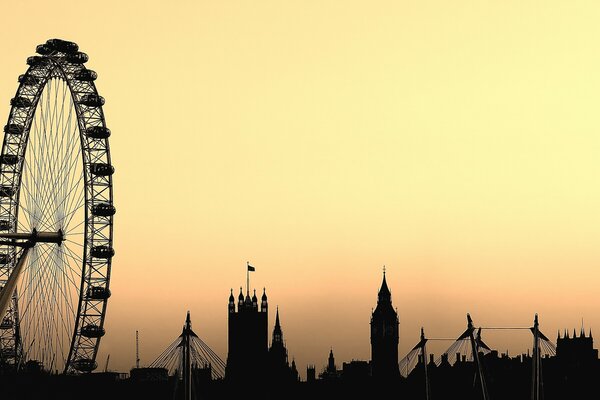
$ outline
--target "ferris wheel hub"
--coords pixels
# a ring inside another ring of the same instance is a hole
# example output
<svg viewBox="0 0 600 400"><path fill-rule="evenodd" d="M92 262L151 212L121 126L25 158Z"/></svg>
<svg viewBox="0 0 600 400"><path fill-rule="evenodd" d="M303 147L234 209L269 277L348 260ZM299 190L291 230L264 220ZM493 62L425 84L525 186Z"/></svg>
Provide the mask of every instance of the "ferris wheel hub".
<svg viewBox="0 0 600 400"><path fill-rule="evenodd" d="M38 243L55 243L61 245L65 239L65 235L60 228L57 232L43 231L38 231L34 228L31 233L20 232L8 233L0 233L0 239L20 241L9 244L24 247L32 247ZM0 244L7 244L1 242Z"/></svg>

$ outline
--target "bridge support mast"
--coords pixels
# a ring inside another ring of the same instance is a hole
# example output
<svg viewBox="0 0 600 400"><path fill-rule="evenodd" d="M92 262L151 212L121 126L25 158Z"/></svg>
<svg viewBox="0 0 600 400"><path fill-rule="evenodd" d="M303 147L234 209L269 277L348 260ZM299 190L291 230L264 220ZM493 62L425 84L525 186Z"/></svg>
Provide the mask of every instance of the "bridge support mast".
<svg viewBox="0 0 600 400"><path fill-rule="evenodd" d="M532 329L534 338L533 343L532 371L532 381L531 400L541 400L541 365L540 346L539 348L540 341L540 337L538 316L536 312L535 316L533 329Z"/></svg>
<svg viewBox="0 0 600 400"><path fill-rule="evenodd" d="M424 368L425 388L425 399L428 400L430 399L430 389L428 373L427 366L427 357L426 344L427 340L425 337L423 328L421 328L421 354L423 361Z"/></svg>
<svg viewBox="0 0 600 400"><path fill-rule="evenodd" d="M476 340L474 335L475 329L473 322L469 314L467 314L467 318L468 324L467 330L469 333L469 337L471 344L474 362L478 379L480 383L481 392L482 396L482 400L489 400L489 397L486 385L480 358L479 357L479 346Z"/></svg>

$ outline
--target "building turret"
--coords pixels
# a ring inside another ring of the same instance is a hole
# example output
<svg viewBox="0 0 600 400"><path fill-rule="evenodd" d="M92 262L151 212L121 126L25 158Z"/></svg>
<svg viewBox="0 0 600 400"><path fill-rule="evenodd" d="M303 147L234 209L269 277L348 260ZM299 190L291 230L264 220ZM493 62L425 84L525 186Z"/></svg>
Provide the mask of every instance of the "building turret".
<svg viewBox="0 0 600 400"><path fill-rule="evenodd" d="M262 312L266 313L268 309L268 304L267 299L266 290L267 289L263 288L263 293L261 299L261 312Z"/></svg>
<svg viewBox="0 0 600 400"><path fill-rule="evenodd" d="M235 299L233 295L233 289L231 289L228 304L228 308L230 313L236 312L235 311Z"/></svg>
<svg viewBox="0 0 600 400"><path fill-rule="evenodd" d="M299 375L296 364L294 358L292 361L291 367L292 377L294 381L298 381L299 379Z"/></svg>
<svg viewBox="0 0 600 400"><path fill-rule="evenodd" d="M326 371L331 374L335 374L337 371L337 367L335 363L335 360L332 348L331 347L330 352L328 359L328 365Z"/></svg>
<svg viewBox="0 0 600 400"><path fill-rule="evenodd" d="M252 299L252 308L257 311L258 309L258 300L256 294L256 290L254 290L254 293Z"/></svg>
<svg viewBox="0 0 600 400"><path fill-rule="evenodd" d="M238 313L243 308L244 298L242 290L242 287L240 287L240 292L238 298Z"/></svg>

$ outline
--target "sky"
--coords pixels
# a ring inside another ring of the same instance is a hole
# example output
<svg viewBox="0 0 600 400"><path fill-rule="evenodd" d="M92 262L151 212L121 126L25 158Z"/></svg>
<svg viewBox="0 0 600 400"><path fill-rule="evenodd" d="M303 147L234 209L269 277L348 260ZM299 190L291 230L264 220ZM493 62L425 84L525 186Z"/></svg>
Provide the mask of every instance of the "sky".
<svg viewBox="0 0 600 400"><path fill-rule="evenodd" d="M429 337L455 337L465 329L467 311L478 326L531 326L535 312L540 314L540 330L553 339L560 328L600 330L599 306L600 170L600 52L596 51L600 30L600 4L594 1L329 1L55 1L2 2L0 90L0 120L6 120L17 81L36 45L56 37L77 42L90 57L87 67L98 72L97 89L106 99L105 112L114 166L115 241L110 300L98 360L101 367L110 353L110 370L127 371L135 364L135 331L139 330L141 365L149 365L178 335L189 309L195 332L225 360L227 351L227 297L245 283L246 261L255 266L250 286L268 290L271 330L277 305L290 358L294 358L303 376L306 364L325 365L331 347L339 364L354 359L370 360L369 319L381 282L383 265L400 319L400 357L417 344L421 325ZM491 347L514 354L525 353L533 341L528 332L485 332L484 339ZM439 355L449 344L436 343L428 351Z"/></svg>

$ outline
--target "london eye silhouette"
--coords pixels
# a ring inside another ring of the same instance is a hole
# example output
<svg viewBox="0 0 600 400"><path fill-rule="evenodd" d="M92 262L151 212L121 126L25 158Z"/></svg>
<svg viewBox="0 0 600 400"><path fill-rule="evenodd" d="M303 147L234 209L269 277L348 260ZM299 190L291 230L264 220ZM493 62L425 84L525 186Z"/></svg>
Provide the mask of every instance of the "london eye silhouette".
<svg viewBox="0 0 600 400"><path fill-rule="evenodd" d="M108 141L111 132L106 126L103 109L104 98L98 95L94 82L98 74L84 66L88 59L75 43L52 38L35 49L38 54L27 59L28 70L18 78L19 85L11 106L0 156L0 367L21 368L28 362L37 362L44 370L77 373L91 372L97 367L96 358L101 338L105 335L104 323L110 291L109 287L113 246L113 219L114 213L112 179L113 172Z"/></svg>

